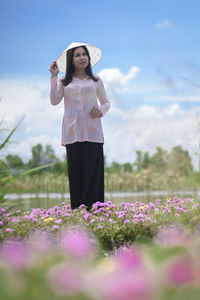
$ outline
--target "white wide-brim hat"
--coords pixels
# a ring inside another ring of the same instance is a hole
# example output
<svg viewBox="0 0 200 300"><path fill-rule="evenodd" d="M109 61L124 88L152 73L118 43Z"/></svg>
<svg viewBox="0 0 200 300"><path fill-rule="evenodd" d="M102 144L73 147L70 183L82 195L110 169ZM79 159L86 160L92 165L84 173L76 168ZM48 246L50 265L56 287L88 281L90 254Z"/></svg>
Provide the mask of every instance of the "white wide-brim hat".
<svg viewBox="0 0 200 300"><path fill-rule="evenodd" d="M90 56L90 60L91 66L93 66L97 63L98 63L101 58L102 54L102 52L100 48L96 46L84 43L72 42L63 52L56 60L57 65L59 69L59 71L65 73L66 71L66 52L70 49L77 47L79 47L83 46L87 47Z"/></svg>

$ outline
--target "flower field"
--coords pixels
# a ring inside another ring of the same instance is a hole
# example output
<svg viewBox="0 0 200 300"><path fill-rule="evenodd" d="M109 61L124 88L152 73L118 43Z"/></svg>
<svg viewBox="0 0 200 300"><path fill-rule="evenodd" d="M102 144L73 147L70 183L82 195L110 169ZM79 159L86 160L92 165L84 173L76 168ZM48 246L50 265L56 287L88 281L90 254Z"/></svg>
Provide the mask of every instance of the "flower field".
<svg viewBox="0 0 200 300"><path fill-rule="evenodd" d="M0 208L0 288L2 299L39 299L112 300L186 299L195 300L200 298L200 205L191 198L181 198L175 197L164 201L158 199L154 202L144 203L140 202L115 204L110 201L104 203L96 202L89 212L82 204L77 210L71 210L70 205L64 202L49 209L34 209L27 211L6 212L4 208Z"/></svg>

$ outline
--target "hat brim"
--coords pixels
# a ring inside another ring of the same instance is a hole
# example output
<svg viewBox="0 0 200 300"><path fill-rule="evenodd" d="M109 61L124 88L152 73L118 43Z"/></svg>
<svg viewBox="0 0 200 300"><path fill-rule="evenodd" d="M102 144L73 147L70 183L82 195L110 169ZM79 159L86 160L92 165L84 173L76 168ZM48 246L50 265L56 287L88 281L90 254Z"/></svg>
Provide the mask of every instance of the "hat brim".
<svg viewBox="0 0 200 300"><path fill-rule="evenodd" d="M77 46L73 47L69 47L65 49L61 55L57 58L56 62L60 72L66 73L66 52L70 49L77 47L79 47L83 46L87 47L90 57L90 62L92 67L100 61L102 54L102 52L100 48L96 46L82 43Z"/></svg>

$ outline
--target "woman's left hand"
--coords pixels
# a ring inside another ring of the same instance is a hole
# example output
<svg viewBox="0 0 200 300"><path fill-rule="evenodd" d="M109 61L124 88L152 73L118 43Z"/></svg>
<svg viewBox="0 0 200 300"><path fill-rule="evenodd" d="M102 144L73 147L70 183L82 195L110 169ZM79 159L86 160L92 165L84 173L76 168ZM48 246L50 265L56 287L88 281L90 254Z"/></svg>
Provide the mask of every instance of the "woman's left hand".
<svg viewBox="0 0 200 300"><path fill-rule="evenodd" d="M90 112L91 117L94 118L98 118L102 117L102 113L98 108L94 106Z"/></svg>

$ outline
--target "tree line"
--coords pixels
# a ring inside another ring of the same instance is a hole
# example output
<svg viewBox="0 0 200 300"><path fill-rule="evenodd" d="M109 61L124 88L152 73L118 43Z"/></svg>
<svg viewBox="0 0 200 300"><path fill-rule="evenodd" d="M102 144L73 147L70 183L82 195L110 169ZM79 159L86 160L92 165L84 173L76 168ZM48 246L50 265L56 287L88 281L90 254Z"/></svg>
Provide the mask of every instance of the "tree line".
<svg viewBox="0 0 200 300"><path fill-rule="evenodd" d="M109 173L117 173L122 171L127 172L140 172L146 169L150 169L155 172L162 173L170 170L177 174L184 176L188 176L194 173L192 162L188 151L181 148L181 146L177 146L173 147L170 151L168 151L158 146L155 151L151 156L149 152L145 152L138 150L136 152L136 158L133 163L129 162L120 164L118 161L114 161L110 164L107 163L106 157L104 154L104 163L105 171ZM45 164L51 163L53 165L51 167L38 171L41 173L48 172L59 173L57 174L65 173L67 176L67 164L66 157L63 157L63 159L59 159L55 154L53 149L50 145L46 145L38 144L33 146L31 150L31 157L27 163L24 162L22 158L18 155L8 154L5 158L5 162L10 169L13 174L27 169L36 167L41 166Z"/></svg>

